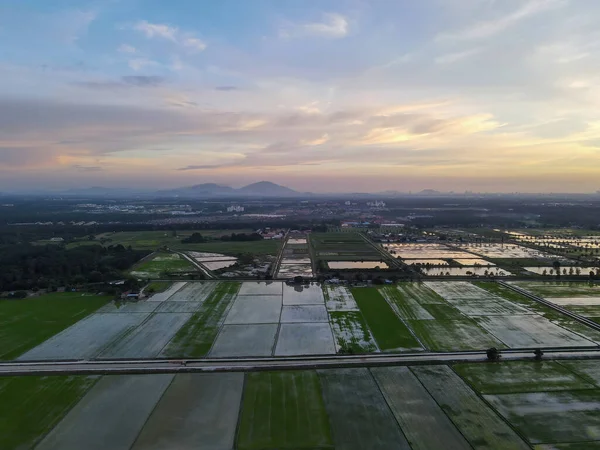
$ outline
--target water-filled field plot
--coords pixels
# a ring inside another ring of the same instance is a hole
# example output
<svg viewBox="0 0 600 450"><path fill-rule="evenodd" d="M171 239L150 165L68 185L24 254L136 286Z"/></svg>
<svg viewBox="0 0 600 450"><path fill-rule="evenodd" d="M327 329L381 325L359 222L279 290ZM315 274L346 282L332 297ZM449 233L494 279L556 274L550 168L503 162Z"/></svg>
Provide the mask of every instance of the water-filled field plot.
<svg viewBox="0 0 600 450"><path fill-rule="evenodd" d="M152 315L143 323L117 342L111 345L100 354L99 358L106 359L139 358L152 358L157 357L165 346L175 334L191 317L191 313L158 313Z"/></svg>
<svg viewBox="0 0 600 450"><path fill-rule="evenodd" d="M164 302L148 301L140 301L138 302L111 302L105 305L98 310L97 313L150 313L155 311Z"/></svg>
<svg viewBox="0 0 600 450"><path fill-rule="evenodd" d="M167 300L186 285L186 282L175 282L165 290L162 292L157 293L152 295L150 298L153 301L159 302L160 301L165 301Z"/></svg>
<svg viewBox="0 0 600 450"><path fill-rule="evenodd" d="M596 387L583 377L578 375L568 368L554 361L515 361L492 364L458 364L453 366L454 370L477 391L484 394L497 394L527 392L557 391L575 389L588 389Z"/></svg>
<svg viewBox="0 0 600 450"><path fill-rule="evenodd" d="M361 353L374 352L378 351L377 345L362 315L359 311L333 311L329 313L330 317L331 325L335 341L336 352L341 353Z"/></svg>
<svg viewBox="0 0 600 450"><path fill-rule="evenodd" d="M144 321L149 315L148 313L129 313L125 314L104 313L100 314L94 314L75 324L22 355L19 360L67 359L93 359L108 345L134 329Z"/></svg>
<svg viewBox="0 0 600 450"><path fill-rule="evenodd" d="M100 449L129 450L158 401L173 379L173 374L159 374L157 375L129 375L103 376L88 393L41 442L36 448L40 450L93 450Z"/></svg>
<svg viewBox="0 0 600 450"><path fill-rule="evenodd" d="M492 395L484 395L485 399L523 435L533 444L546 443L570 443L596 441L600 440L600 390L575 390L571 391L540 392Z"/></svg>
<svg viewBox="0 0 600 450"><path fill-rule="evenodd" d="M434 318L416 299L411 296L403 295L403 292L395 286L389 286L391 287L386 287L380 290L380 292L387 301L392 307L398 316L403 319L412 320L433 320Z"/></svg>
<svg viewBox="0 0 600 450"><path fill-rule="evenodd" d="M322 386L323 396L330 421L335 448L345 450L410 450L410 446L398 425L380 390L368 369L364 368L353 368L351 369L342 369L322 370L318 371Z"/></svg>
<svg viewBox="0 0 600 450"><path fill-rule="evenodd" d="M471 449L469 444L415 376L407 367L384 367L380 368L372 368L371 371L402 430L413 450L447 449Z"/></svg>
<svg viewBox="0 0 600 450"><path fill-rule="evenodd" d="M330 311L360 311L349 289L343 286L324 285L324 295L327 309Z"/></svg>
<svg viewBox="0 0 600 450"><path fill-rule="evenodd" d="M509 425L508 425L478 397L476 393L467 386L464 381L447 366L419 366L410 368L423 385L469 443L476 449L492 449L496 448L509 449L526 449L530 448Z"/></svg>
<svg viewBox="0 0 600 450"><path fill-rule="evenodd" d="M281 296L260 296L238 295L234 303L225 320L225 324L248 324L271 323L278 323L280 319L282 304L282 300Z"/></svg>
<svg viewBox="0 0 600 450"><path fill-rule="evenodd" d="M315 322L328 322L329 318L328 317L327 311L324 305L299 305L295 306L283 306L281 317L281 323Z"/></svg>
<svg viewBox="0 0 600 450"><path fill-rule="evenodd" d="M273 349L279 324L248 324L246 325L224 325L221 330L209 354L210 357L250 357L271 356Z"/></svg>
<svg viewBox="0 0 600 450"><path fill-rule="evenodd" d="M198 301L203 301L215 289L218 284L217 282L190 282L187 283L168 298L168 301L175 302Z"/></svg>
<svg viewBox="0 0 600 450"><path fill-rule="evenodd" d="M304 285L291 285L283 284L283 305L300 305L313 304L324 305L324 298L322 289L320 285L315 283L316 284Z"/></svg>
<svg viewBox="0 0 600 450"><path fill-rule="evenodd" d="M482 316L476 318L477 323L494 335L508 346L514 348L537 347L558 347L581 346L596 346L596 344L574 333L551 322L542 316L534 315L522 315L518 316L492 316L488 317Z"/></svg>
<svg viewBox="0 0 600 450"><path fill-rule="evenodd" d="M203 357L208 353L216 338L220 328L224 321L227 309L232 303L240 286L239 283L231 282L229 283L220 283L200 306L192 316L178 331L162 352L162 356L173 357ZM167 302L169 304L185 306L196 302Z"/></svg>
<svg viewBox="0 0 600 450"><path fill-rule="evenodd" d="M448 247L443 244L429 243L394 243L390 244L383 244L383 247L395 257L400 257L403 259L441 259L464 258L476 257L475 255L461 250Z"/></svg>
<svg viewBox="0 0 600 450"><path fill-rule="evenodd" d="M263 296L272 295L281 296L283 292L283 283L279 282L243 282L239 292L239 295L243 296L248 295L258 295Z"/></svg>
<svg viewBox="0 0 600 450"><path fill-rule="evenodd" d="M133 445L132 450L197 449L201 450L233 448L244 381L244 373L217 373L213 374L178 374L157 404Z"/></svg>
<svg viewBox="0 0 600 450"><path fill-rule="evenodd" d="M321 388L319 379L314 371L303 371L299 372L256 372L247 374L238 437L238 449L248 450L273 449L297 449L306 448L333 449L331 433L328 419L321 394Z"/></svg>
<svg viewBox="0 0 600 450"><path fill-rule="evenodd" d="M501 341L481 327L471 319L466 318L459 320L412 320L407 322L417 337L429 350L436 351L451 351L484 350L491 347L502 348L507 348Z"/></svg>
<svg viewBox="0 0 600 450"><path fill-rule="evenodd" d="M335 354L335 348L333 336L329 323L282 323L279 331L277 343L275 351L275 356L309 355L314 354Z"/></svg>
<svg viewBox="0 0 600 450"><path fill-rule="evenodd" d="M550 254L534 249L513 244L499 244L491 243L489 244L466 244L460 245L460 248L466 251L488 258L510 259L521 258L552 258Z"/></svg>

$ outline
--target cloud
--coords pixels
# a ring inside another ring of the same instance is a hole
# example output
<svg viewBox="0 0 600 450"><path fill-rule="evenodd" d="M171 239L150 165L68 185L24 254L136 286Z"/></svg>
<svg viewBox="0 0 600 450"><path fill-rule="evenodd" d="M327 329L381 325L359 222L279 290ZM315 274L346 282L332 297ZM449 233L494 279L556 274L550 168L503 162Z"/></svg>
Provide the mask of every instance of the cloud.
<svg viewBox="0 0 600 450"><path fill-rule="evenodd" d="M564 0L530 0L525 2L520 2L521 6L509 14L500 17L493 20L482 21L464 29L456 32L440 34L436 40L446 40L451 41L481 39L488 38L516 25L520 22L534 16L547 11L565 6L568 3Z"/></svg>
<svg viewBox="0 0 600 450"><path fill-rule="evenodd" d="M435 64L451 64L460 61L464 60L481 52L481 49L477 48L473 49L467 50L461 52L449 53L435 58Z"/></svg>
<svg viewBox="0 0 600 450"><path fill-rule="evenodd" d="M149 76L137 75L135 76L124 76L121 78L124 83L128 85L132 85L142 87L157 86L162 84L165 82L165 78L160 76Z"/></svg>
<svg viewBox="0 0 600 450"><path fill-rule="evenodd" d="M349 33L349 25L348 21L343 15L335 13L327 13L329 14L324 14L322 22L304 23L300 24L288 23L279 29L279 36L283 38L288 38L312 36L317 36L331 38L343 38Z"/></svg>
<svg viewBox="0 0 600 450"><path fill-rule="evenodd" d="M207 165L190 165L176 169L178 171L202 170L210 169L214 169L222 167L226 166L225 165L219 164L209 164Z"/></svg>
<svg viewBox="0 0 600 450"><path fill-rule="evenodd" d="M98 166L84 166L76 164L77 165L72 165L71 167L81 172L94 172L103 171L102 167Z"/></svg>
<svg viewBox="0 0 600 450"><path fill-rule="evenodd" d="M137 52L136 48L130 45L126 44L119 45L118 52L128 54L133 54Z"/></svg>
<svg viewBox="0 0 600 450"><path fill-rule="evenodd" d="M143 20L134 25L133 29L142 32L146 37L151 38L158 37L176 42L176 36L179 32L178 28L174 27L164 24L154 24Z"/></svg>
<svg viewBox="0 0 600 450"><path fill-rule="evenodd" d="M155 24L144 20L136 23L133 27L133 29L142 33L148 38L160 38L174 43L193 52L204 51L207 47L206 43L189 32L182 32L179 28L165 24Z"/></svg>
<svg viewBox="0 0 600 450"><path fill-rule="evenodd" d="M328 142L330 139L329 135L327 133L316 139L308 140L302 140L301 143L302 145L311 146L316 146L321 145Z"/></svg>
<svg viewBox="0 0 600 450"><path fill-rule="evenodd" d="M161 65L157 62L146 58L136 58L128 61L128 65L132 70L137 71L143 69L147 67L155 67Z"/></svg>
<svg viewBox="0 0 600 450"><path fill-rule="evenodd" d="M201 51L205 50L207 46L206 43L196 38L186 38L181 41L184 46L197 51Z"/></svg>
<svg viewBox="0 0 600 450"><path fill-rule="evenodd" d="M214 89L218 91L234 91L239 89L238 87L234 86L216 86Z"/></svg>
<svg viewBox="0 0 600 450"><path fill-rule="evenodd" d="M126 88L131 87L156 87L164 84L166 78L158 76L150 76L138 75L136 76L124 76L119 80L88 81L74 82L73 84L77 86L91 89L104 90L109 90Z"/></svg>

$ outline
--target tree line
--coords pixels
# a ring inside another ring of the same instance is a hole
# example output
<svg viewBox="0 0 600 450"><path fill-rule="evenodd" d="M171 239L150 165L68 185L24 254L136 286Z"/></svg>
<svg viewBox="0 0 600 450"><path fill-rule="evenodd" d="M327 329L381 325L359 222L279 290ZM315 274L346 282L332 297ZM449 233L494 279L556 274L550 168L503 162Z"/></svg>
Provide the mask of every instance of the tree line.
<svg viewBox="0 0 600 450"><path fill-rule="evenodd" d="M49 245L16 244L0 246L0 291L26 290L37 289L51 289L67 285L75 285L87 283L99 283L124 277L124 272L136 262L150 252L146 250L134 250L130 247L119 245L104 247L100 245L91 245L81 246L69 249L63 246Z"/></svg>

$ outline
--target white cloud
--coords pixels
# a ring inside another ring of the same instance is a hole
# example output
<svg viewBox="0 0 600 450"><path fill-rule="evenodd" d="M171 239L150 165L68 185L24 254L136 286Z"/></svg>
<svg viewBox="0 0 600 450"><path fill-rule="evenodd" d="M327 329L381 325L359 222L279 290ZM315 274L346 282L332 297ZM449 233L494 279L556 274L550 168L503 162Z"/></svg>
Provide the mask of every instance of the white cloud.
<svg viewBox="0 0 600 450"><path fill-rule="evenodd" d="M178 28L174 27L164 24L153 24L146 21L141 21L134 25L134 29L143 33L149 38L159 37L173 41L176 41L176 37L175 37L178 32Z"/></svg>
<svg viewBox="0 0 600 450"><path fill-rule="evenodd" d="M479 53L482 49L476 48L468 50L460 52L450 53L438 57L434 60L436 64L451 64L468 58Z"/></svg>
<svg viewBox="0 0 600 450"><path fill-rule="evenodd" d="M310 146L316 146L321 145L328 142L330 139L329 135L326 133L320 137L315 139L311 139L303 140L300 141L301 145Z"/></svg>
<svg viewBox="0 0 600 450"><path fill-rule="evenodd" d="M120 53L124 53L131 54L136 53L136 48L130 45L126 44L121 44L123 45L119 46L118 50Z"/></svg>
<svg viewBox="0 0 600 450"><path fill-rule="evenodd" d="M280 37L286 38L310 36L320 36L330 38L341 38L346 36L349 31L349 24L347 19L342 15L335 13L328 13L323 16L323 20L320 22L298 24L288 23L280 29Z"/></svg>
<svg viewBox="0 0 600 450"><path fill-rule="evenodd" d="M467 40L488 38L509 28L524 20L541 13L564 6L568 3L564 0L530 0L523 3L521 7L509 14L493 20L482 21L463 30L452 33L442 34L437 37L438 40Z"/></svg>
<svg viewBox="0 0 600 450"><path fill-rule="evenodd" d="M199 39L195 38L188 37L183 40L182 43L184 46L194 50L201 51L205 50L207 46L206 43Z"/></svg>
<svg viewBox="0 0 600 450"><path fill-rule="evenodd" d="M159 64L155 61L150 60L146 58L136 58L131 60L130 61L129 59L128 64L130 68L136 71L138 71L147 67L149 67L158 66Z"/></svg>
<svg viewBox="0 0 600 450"><path fill-rule="evenodd" d="M196 37L191 33L182 31L178 28L165 24L155 24L144 21L140 21L133 26L134 30L141 32L148 38L161 38L172 42L192 51L202 51L206 49L207 45L204 41Z"/></svg>

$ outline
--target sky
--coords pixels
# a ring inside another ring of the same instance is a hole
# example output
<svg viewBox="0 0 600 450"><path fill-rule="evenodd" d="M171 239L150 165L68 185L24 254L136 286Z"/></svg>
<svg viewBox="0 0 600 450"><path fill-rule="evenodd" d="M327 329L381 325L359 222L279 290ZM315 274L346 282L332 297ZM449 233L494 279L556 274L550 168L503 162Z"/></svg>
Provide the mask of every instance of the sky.
<svg viewBox="0 0 600 450"><path fill-rule="evenodd" d="M600 189L600 4L599 0L171 0L24 0L0 3L0 190L59 189L96 186L159 189L213 182L237 187L266 179L301 191L338 192L418 191L422 189L487 192L593 192Z"/></svg>

